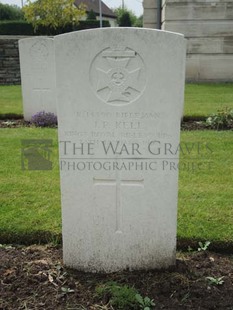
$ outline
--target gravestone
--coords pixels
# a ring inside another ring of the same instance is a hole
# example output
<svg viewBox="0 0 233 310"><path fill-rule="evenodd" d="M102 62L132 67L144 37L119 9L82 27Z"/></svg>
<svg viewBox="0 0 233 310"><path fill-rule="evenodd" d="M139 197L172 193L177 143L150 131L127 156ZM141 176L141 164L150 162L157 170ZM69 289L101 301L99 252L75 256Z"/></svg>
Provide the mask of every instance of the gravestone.
<svg viewBox="0 0 233 310"><path fill-rule="evenodd" d="M52 38L40 37L33 38L28 38L19 40L20 65L23 101L24 119L30 121L32 116L38 112L42 111L56 113L56 101L55 88L56 90L55 71L54 46L54 42Z"/></svg>
<svg viewBox="0 0 233 310"><path fill-rule="evenodd" d="M81 270L95 272L112 272L125 269L138 269L165 268L175 263L176 243L178 168L180 124L183 106L185 59L185 40L182 35L155 30L131 28L116 28L81 31L55 37L55 48L59 134L59 144L62 208L63 244L64 264Z"/></svg>

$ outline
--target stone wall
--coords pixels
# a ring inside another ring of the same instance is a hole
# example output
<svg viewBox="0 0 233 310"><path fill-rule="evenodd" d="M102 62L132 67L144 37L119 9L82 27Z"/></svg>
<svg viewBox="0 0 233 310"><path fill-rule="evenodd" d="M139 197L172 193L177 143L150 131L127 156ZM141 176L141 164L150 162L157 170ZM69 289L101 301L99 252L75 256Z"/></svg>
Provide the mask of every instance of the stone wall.
<svg viewBox="0 0 233 310"><path fill-rule="evenodd" d="M20 74L19 54L18 49L18 40L25 37L19 36L0 36L0 85L8 85L19 84L21 83Z"/></svg>
<svg viewBox="0 0 233 310"><path fill-rule="evenodd" d="M187 40L186 80L193 81L211 81L216 82L233 81L233 4L232 0L162 0L162 29L169 31L183 33ZM157 0L144 0L144 15L144 27L156 28L156 19L152 22L151 16L154 14L156 16L156 9L153 9L153 4L157 7ZM148 5L153 12L148 13Z"/></svg>

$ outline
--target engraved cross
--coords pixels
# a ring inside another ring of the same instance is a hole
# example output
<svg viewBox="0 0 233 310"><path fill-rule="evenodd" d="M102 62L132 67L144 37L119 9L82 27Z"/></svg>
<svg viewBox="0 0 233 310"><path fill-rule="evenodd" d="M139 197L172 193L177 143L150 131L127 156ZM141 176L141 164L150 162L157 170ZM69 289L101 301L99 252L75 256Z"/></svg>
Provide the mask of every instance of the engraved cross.
<svg viewBox="0 0 233 310"><path fill-rule="evenodd" d="M41 77L40 76L37 82L37 84L38 86L33 88L33 92L36 98L39 98L39 104L42 105L45 101L46 95L50 90L51 92L51 89L46 87L42 86L44 84L43 82L43 78Z"/></svg>
<svg viewBox="0 0 233 310"><path fill-rule="evenodd" d="M116 188L116 193L115 198L116 204L115 202L116 214L116 233L122 233L122 209L121 192L121 188L126 186L135 187L135 186L144 188L144 180L142 179L135 180L127 179L122 179L118 178L108 179L95 178L93 179L94 183L94 186L115 186Z"/></svg>

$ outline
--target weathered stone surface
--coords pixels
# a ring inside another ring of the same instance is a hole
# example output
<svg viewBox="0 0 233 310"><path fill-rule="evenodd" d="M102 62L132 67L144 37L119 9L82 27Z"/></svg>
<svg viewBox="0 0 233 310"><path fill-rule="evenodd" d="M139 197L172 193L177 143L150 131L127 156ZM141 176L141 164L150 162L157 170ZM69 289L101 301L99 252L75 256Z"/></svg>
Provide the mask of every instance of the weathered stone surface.
<svg viewBox="0 0 233 310"><path fill-rule="evenodd" d="M1 75L0 85L13 84L20 84L20 75L15 73L17 72L16 71L20 72L19 65L18 41L18 37L12 36L0 36L0 68L2 68L7 69L3 72L5 72L3 76Z"/></svg>
<svg viewBox="0 0 233 310"><path fill-rule="evenodd" d="M55 37L58 117L59 132L63 233L63 247L64 263L68 266L91 272L112 272L125 269L143 269L167 267L175 264L177 196L178 169L173 169L172 165L177 167L180 124L183 108L185 49L185 41L182 35L147 29L114 28L98 30L82 31ZM165 143L171 152L165 150Z"/></svg>
<svg viewBox="0 0 233 310"><path fill-rule="evenodd" d="M143 1L144 12L143 17L143 24L144 28L156 28L157 26L157 1L155 0L146 0L148 1Z"/></svg>
<svg viewBox="0 0 233 310"><path fill-rule="evenodd" d="M190 54L233 54L233 37L216 37L214 38L189 38L187 44L187 53Z"/></svg>
<svg viewBox="0 0 233 310"><path fill-rule="evenodd" d="M143 8L146 9L144 8L151 9L157 8L157 0L146 0L148 1L143 1Z"/></svg>
<svg viewBox="0 0 233 310"><path fill-rule="evenodd" d="M198 20L217 20L215 21L231 19L233 18L233 5L226 2L215 2L217 1L207 2L197 3L193 2L192 4L187 5L187 2L173 2L172 3L168 2L164 7L163 12L163 20L171 21Z"/></svg>
<svg viewBox="0 0 233 310"><path fill-rule="evenodd" d="M230 0L162 0L163 5L168 4L174 4L172 3L181 4L194 5L199 4L203 4L207 3L211 4L211 3L215 4L222 3L230 3Z"/></svg>
<svg viewBox="0 0 233 310"><path fill-rule="evenodd" d="M208 81L212 82L216 80L222 82L233 82L233 54L225 55L218 54L214 55L190 55L190 53L187 57L186 68L186 79L189 81Z"/></svg>
<svg viewBox="0 0 233 310"><path fill-rule="evenodd" d="M54 50L53 39L44 37L36 37L34 38L27 38L19 41L21 75L23 100L24 116L25 120L30 120L33 115L42 111L56 113L56 106L55 91L56 87L55 76L55 69Z"/></svg>
<svg viewBox="0 0 233 310"><path fill-rule="evenodd" d="M232 36L233 23L233 19L232 21L220 21L217 23L214 21L199 22L189 21L176 22L171 21L167 21L163 23L163 29L166 29L166 31L172 31L184 34L184 36L188 38L191 37L210 37L229 36L227 35Z"/></svg>
<svg viewBox="0 0 233 310"><path fill-rule="evenodd" d="M162 29L165 30L184 34L188 41L187 56L188 54L187 65L187 79L190 80L193 75L195 81L205 81L205 79L213 81L218 81L227 80L231 81L231 75L228 68L231 68L231 63L226 65L227 60L231 61L230 55L233 55L233 38L232 34L233 24L233 2L230 0L162 0ZM151 9L146 9L144 17L147 22L148 17L156 14L156 9L151 7ZM198 59L202 59L201 64L206 61L205 70L207 71L200 70L200 64ZM152 22L153 17L149 19L150 27L156 28L156 24ZM219 63L213 65L213 60L216 55L216 62L219 58ZM147 0L144 0L144 7L147 7ZM222 71L221 73L220 64L222 64ZM210 68L207 66L212 66L212 63L214 68ZM210 76L211 72L216 75ZM210 57L209 62L207 55ZM227 55L224 59L223 55ZM190 56L195 55L195 58Z"/></svg>

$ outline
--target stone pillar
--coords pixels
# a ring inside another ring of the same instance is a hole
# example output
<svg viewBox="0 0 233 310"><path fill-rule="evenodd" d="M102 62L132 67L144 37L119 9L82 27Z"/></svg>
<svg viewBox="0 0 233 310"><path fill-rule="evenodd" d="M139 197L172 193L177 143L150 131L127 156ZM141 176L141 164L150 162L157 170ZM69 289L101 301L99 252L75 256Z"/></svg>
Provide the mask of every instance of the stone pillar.
<svg viewBox="0 0 233 310"><path fill-rule="evenodd" d="M144 15L143 16L143 24L144 28L157 28L157 0L143 0Z"/></svg>
<svg viewBox="0 0 233 310"><path fill-rule="evenodd" d="M218 82L233 81L233 38L232 34L233 24L233 5L232 0L201 0L197 1L189 0L163 0L162 25L163 30L182 33L187 40L186 80L193 81L211 81Z"/></svg>

